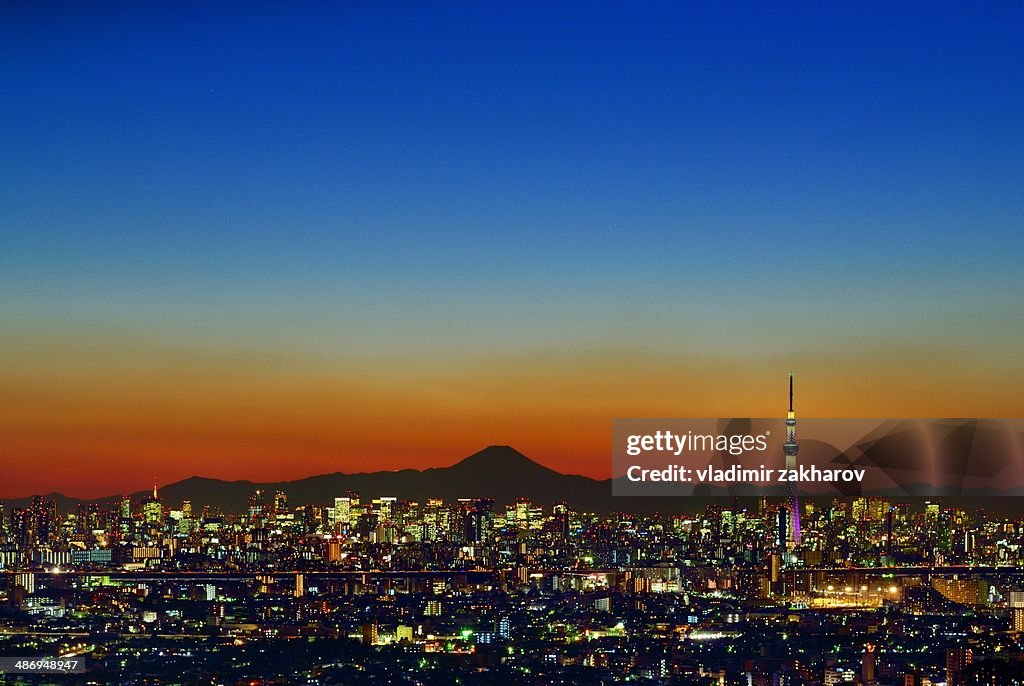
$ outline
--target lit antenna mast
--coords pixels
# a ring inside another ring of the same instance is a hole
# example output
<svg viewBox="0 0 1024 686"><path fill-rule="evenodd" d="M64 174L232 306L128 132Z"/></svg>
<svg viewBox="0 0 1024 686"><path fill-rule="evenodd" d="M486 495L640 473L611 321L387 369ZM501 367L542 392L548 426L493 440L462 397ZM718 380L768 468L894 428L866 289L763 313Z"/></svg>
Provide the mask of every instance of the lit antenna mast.
<svg viewBox="0 0 1024 686"><path fill-rule="evenodd" d="M793 401L794 391L794 373L790 370L789 381L789 408L786 421L786 442L783 447L786 460L786 470L795 470L797 466L797 457L799 446L796 440L796 420ZM798 546L801 542L800 511L795 479L789 481L790 489L791 520L789 541L793 547Z"/></svg>

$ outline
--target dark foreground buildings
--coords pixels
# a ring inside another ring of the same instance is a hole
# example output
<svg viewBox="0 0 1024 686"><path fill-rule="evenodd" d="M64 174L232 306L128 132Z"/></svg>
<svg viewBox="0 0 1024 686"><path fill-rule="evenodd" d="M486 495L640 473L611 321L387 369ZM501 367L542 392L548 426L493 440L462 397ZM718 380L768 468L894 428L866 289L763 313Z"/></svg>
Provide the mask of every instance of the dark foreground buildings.
<svg viewBox="0 0 1024 686"><path fill-rule="evenodd" d="M1024 683L1024 518L958 508L956 503L900 503L864 498L800 503L800 540L783 536L791 503L721 501L698 514L666 516L581 513L559 504L544 507L522 500L500 507L488 499L406 501L347 493L319 506L289 507L285 494L253 492L246 512L228 513L162 503L156 491L144 500L61 513L44 497L0 514L0 656L80 658L89 670L75 675L4 674L3 683L226 684L698 684L708 686L831 686L837 684L1007 686Z"/></svg>

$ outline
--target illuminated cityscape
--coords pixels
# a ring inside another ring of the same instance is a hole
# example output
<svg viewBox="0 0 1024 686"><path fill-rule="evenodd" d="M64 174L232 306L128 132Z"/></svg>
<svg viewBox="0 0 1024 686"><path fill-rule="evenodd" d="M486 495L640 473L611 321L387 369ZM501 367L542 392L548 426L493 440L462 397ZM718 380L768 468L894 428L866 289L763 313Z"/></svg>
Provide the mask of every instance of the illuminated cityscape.
<svg viewBox="0 0 1024 686"><path fill-rule="evenodd" d="M0 464L0 684L151 686L1024 686L1024 87L1024 3L350 2L82 3L0 3Z"/></svg>
<svg viewBox="0 0 1024 686"><path fill-rule="evenodd" d="M90 671L60 677L62 683L170 684L174 683L443 684L453 683L564 684L618 683L771 686L861 684L920 686L1024 683L1024 519L940 502L896 502L874 497L801 501L801 541L788 538L787 499L719 499L695 513L647 514L580 512L565 504L471 497L413 502L382 494L340 493L330 502L292 507L287 492L252 491L244 513L189 502L164 502L156 489L142 500L81 504L76 511L60 512L46 496L0 510L0 561L5 572L0 619L0 655L81 656ZM8 674L6 683L48 683L41 676Z"/></svg>

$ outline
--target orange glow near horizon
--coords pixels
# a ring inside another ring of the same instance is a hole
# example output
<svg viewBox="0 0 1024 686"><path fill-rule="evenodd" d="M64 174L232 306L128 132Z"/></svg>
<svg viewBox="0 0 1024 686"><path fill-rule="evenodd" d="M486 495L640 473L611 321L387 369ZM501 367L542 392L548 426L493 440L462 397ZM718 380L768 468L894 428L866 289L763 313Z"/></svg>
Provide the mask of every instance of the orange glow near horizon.
<svg viewBox="0 0 1024 686"><path fill-rule="evenodd" d="M562 472L607 479L610 472L610 426L614 417L689 417L776 416L786 411L788 368L797 367L797 414L803 417L909 417L1020 416L1024 407L1013 379L967 369L950 371L924 357L909 355L885 373L871 354L839 354L832 360L804 356L802 363L779 359L734 361L581 349L548 354L438 361L428 366L411 358L283 365L244 356L87 357L73 364L44 356L2 369L0 443L7 475L0 490L2 499L56 491L78 497L98 497L147 489L155 475L162 485L195 475L231 480L286 481L318 474L448 466L490 444L509 444L542 464Z"/></svg>

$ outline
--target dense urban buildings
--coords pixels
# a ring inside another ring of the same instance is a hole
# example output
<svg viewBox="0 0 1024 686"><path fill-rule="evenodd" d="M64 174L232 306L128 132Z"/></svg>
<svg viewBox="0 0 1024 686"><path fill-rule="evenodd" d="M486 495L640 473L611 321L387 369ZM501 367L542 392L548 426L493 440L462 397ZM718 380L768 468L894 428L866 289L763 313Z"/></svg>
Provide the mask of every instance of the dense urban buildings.
<svg viewBox="0 0 1024 686"><path fill-rule="evenodd" d="M4 569L0 617L1 656L76 656L88 666L87 673L60 676L61 683L320 683L699 684L710 686L1024 684L1024 517L963 508L955 502L896 502L875 498L800 501L801 540L793 543L789 498L714 501L699 513L666 515L602 514L521 499L504 505L487 498L410 502L381 494L339 493L333 502L292 507L285 492L252 491L246 512L223 512L188 502L166 503L156 489L143 500L83 505L75 512L60 512L47 497L33 497L26 507L0 508L0 562ZM50 683L54 676L6 674L7 683Z"/></svg>

